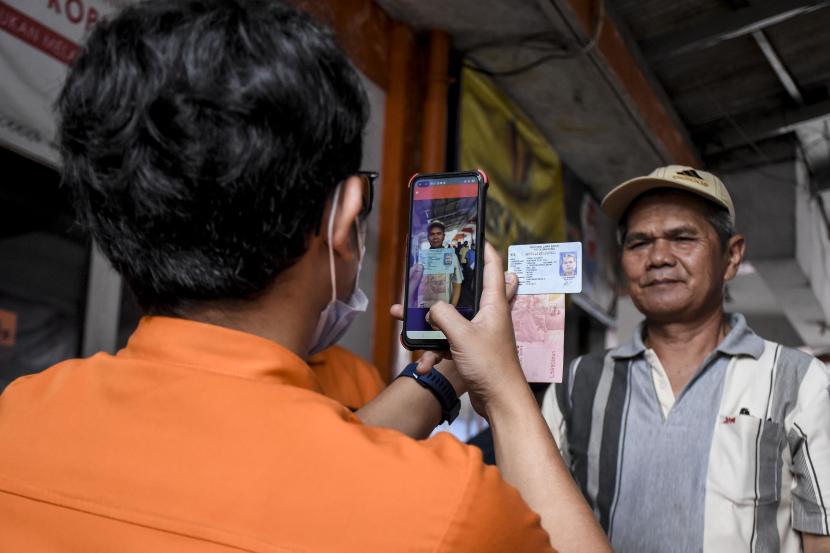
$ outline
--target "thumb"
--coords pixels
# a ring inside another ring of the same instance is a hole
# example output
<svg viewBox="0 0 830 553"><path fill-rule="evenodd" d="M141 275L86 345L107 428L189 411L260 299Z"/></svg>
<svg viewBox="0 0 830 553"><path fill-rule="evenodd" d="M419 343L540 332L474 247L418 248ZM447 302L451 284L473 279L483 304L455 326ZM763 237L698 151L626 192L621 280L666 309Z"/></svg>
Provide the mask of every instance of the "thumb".
<svg viewBox="0 0 830 553"><path fill-rule="evenodd" d="M509 272L505 272L505 287L506 299L509 304L516 294L518 287L518 279L516 274Z"/></svg>
<svg viewBox="0 0 830 553"><path fill-rule="evenodd" d="M442 301L437 303L432 306L427 314L427 321L433 326L444 332L450 344L459 343L463 340L463 336L469 323L454 307L447 303Z"/></svg>
<svg viewBox="0 0 830 553"><path fill-rule="evenodd" d="M399 320L403 320L403 304L393 304L390 308L390 315L395 319Z"/></svg>
<svg viewBox="0 0 830 553"><path fill-rule="evenodd" d="M418 280L421 278L423 271L423 267L420 263L416 263L411 267L410 272L410 280Z"/></svg>
<svg viewBox="0 0 830 553"><path fill-rule="evenodd" d="M501 258L495 249L489 242L485 242L484 255L484 266L482 284L483 282L480 304L481 308L487 305L498 305L506 301L505 296L505 275L503 271L503 264Z"/></svg>
<svg viewBox="0 0 830 553"><path fill-rule="evenodd" d="M426 374L436 365L441 361L443 357L440 353L432 351L425 351L419 359L416 369L419 374Z"/></svg>

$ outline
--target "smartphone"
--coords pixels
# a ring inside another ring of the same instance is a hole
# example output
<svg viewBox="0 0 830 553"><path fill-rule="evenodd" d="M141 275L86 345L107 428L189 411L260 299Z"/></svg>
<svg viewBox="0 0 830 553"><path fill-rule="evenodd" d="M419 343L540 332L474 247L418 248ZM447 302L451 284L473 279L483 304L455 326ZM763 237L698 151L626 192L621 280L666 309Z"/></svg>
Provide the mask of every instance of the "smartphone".
<svg viewBox="0 0 830 553"><path fill-rule="evenodd" d="M447 173L415 174L408 183L410 200L404 306L404 319L401 340L406 349L440 350L448 349L448 342L443 332L433 329L426 321L425 317L431 306L439 301L450 303L467 319L472 319L478 311L482 285L486 197L488 181L484 171L474 171Z"/></svg>

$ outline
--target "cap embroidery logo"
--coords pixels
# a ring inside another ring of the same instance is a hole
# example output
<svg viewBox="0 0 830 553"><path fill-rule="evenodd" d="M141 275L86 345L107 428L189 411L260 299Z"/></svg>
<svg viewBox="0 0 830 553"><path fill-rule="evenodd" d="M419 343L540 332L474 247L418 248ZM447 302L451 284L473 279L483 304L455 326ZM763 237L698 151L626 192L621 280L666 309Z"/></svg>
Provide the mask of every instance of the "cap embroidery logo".
<svg viewBox="0 0 830 553"><path fill-rule="evenodd" d="M736 417L732 417L726 416L723 419L722 424L735 424L736 422Z"/></svg>
<svg viewBox="0 0 830 553"><path fill-rule="evenodd" d="M687 169L689 170L680 171L676 172L673 176L673 178L685 180L689 180L694 182L705 187L709 187L709 183L700 175L693 169Z"/></svg>
<svg viewBox="0 0 830 553"><path fill-rule="evenodd" d="M703 177L697 173L694 169L690 169L688 170L680 171L676 174L681 175L690 176L698 179L703 180Z"/></svg>

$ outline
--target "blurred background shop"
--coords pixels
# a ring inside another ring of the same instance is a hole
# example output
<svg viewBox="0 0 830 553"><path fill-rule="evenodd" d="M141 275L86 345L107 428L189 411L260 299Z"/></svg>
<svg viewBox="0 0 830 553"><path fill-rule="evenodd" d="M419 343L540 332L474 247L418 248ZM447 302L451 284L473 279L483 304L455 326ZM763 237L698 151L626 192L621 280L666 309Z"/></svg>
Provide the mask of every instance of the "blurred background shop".
<svg viewBox="0 0 830 553"><path fill-rule="evenodd" d="M620 295L615 230L599 211L598 200L618 182L676 162L710 170L722 177L735 199L738 229L749 238L748 260L727 291L727 310L743 312L757 332L767 338L820 355L830 352L830 39L830 1L762 0L308 0L295 3L331 25L364 79L373 113L365 139L364 169L381 171L361 283L372 304L340 343L374 363L388 380L412 357L398 345L399 326L388 317L388 307L402 297L408 179L413 172L482 168L491 177L486 235L502 252L512 243L582 241L584 254L584 293L568 297L565 362L579 354L611 346L629 337L640 317L629 301ZM59 185L59 158L52 141L56 121L51 108L69 65L90 27L131 0L0 0L0 157L3 179L0 189L0 389L22 374L39 371L62 359L121 348L141 316L129 292L88 238L74 225L68 199ZM483 428L480 419L460 417L456 433L464 439Z"/></svg>

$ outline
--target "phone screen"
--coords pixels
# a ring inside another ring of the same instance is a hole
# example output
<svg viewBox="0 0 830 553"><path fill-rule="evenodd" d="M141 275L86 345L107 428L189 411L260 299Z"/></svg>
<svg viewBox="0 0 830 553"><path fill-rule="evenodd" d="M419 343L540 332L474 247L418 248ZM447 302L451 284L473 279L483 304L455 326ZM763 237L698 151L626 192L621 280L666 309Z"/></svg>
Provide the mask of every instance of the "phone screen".
<svg viewBox="0 0 830 553"><path fill-rule="evenodd" d="M480 185L478 175L470 174L462 176L433 177L426 175L415 179L412 184L409 238L408 274L409 278L405 330L408 340L446 340L444 333L433 329L424 318L431 306L439 301L444 301L455 306L462 315L469 319L474 317L477 297L476 267L479 262L478 218Z"/></svg>

